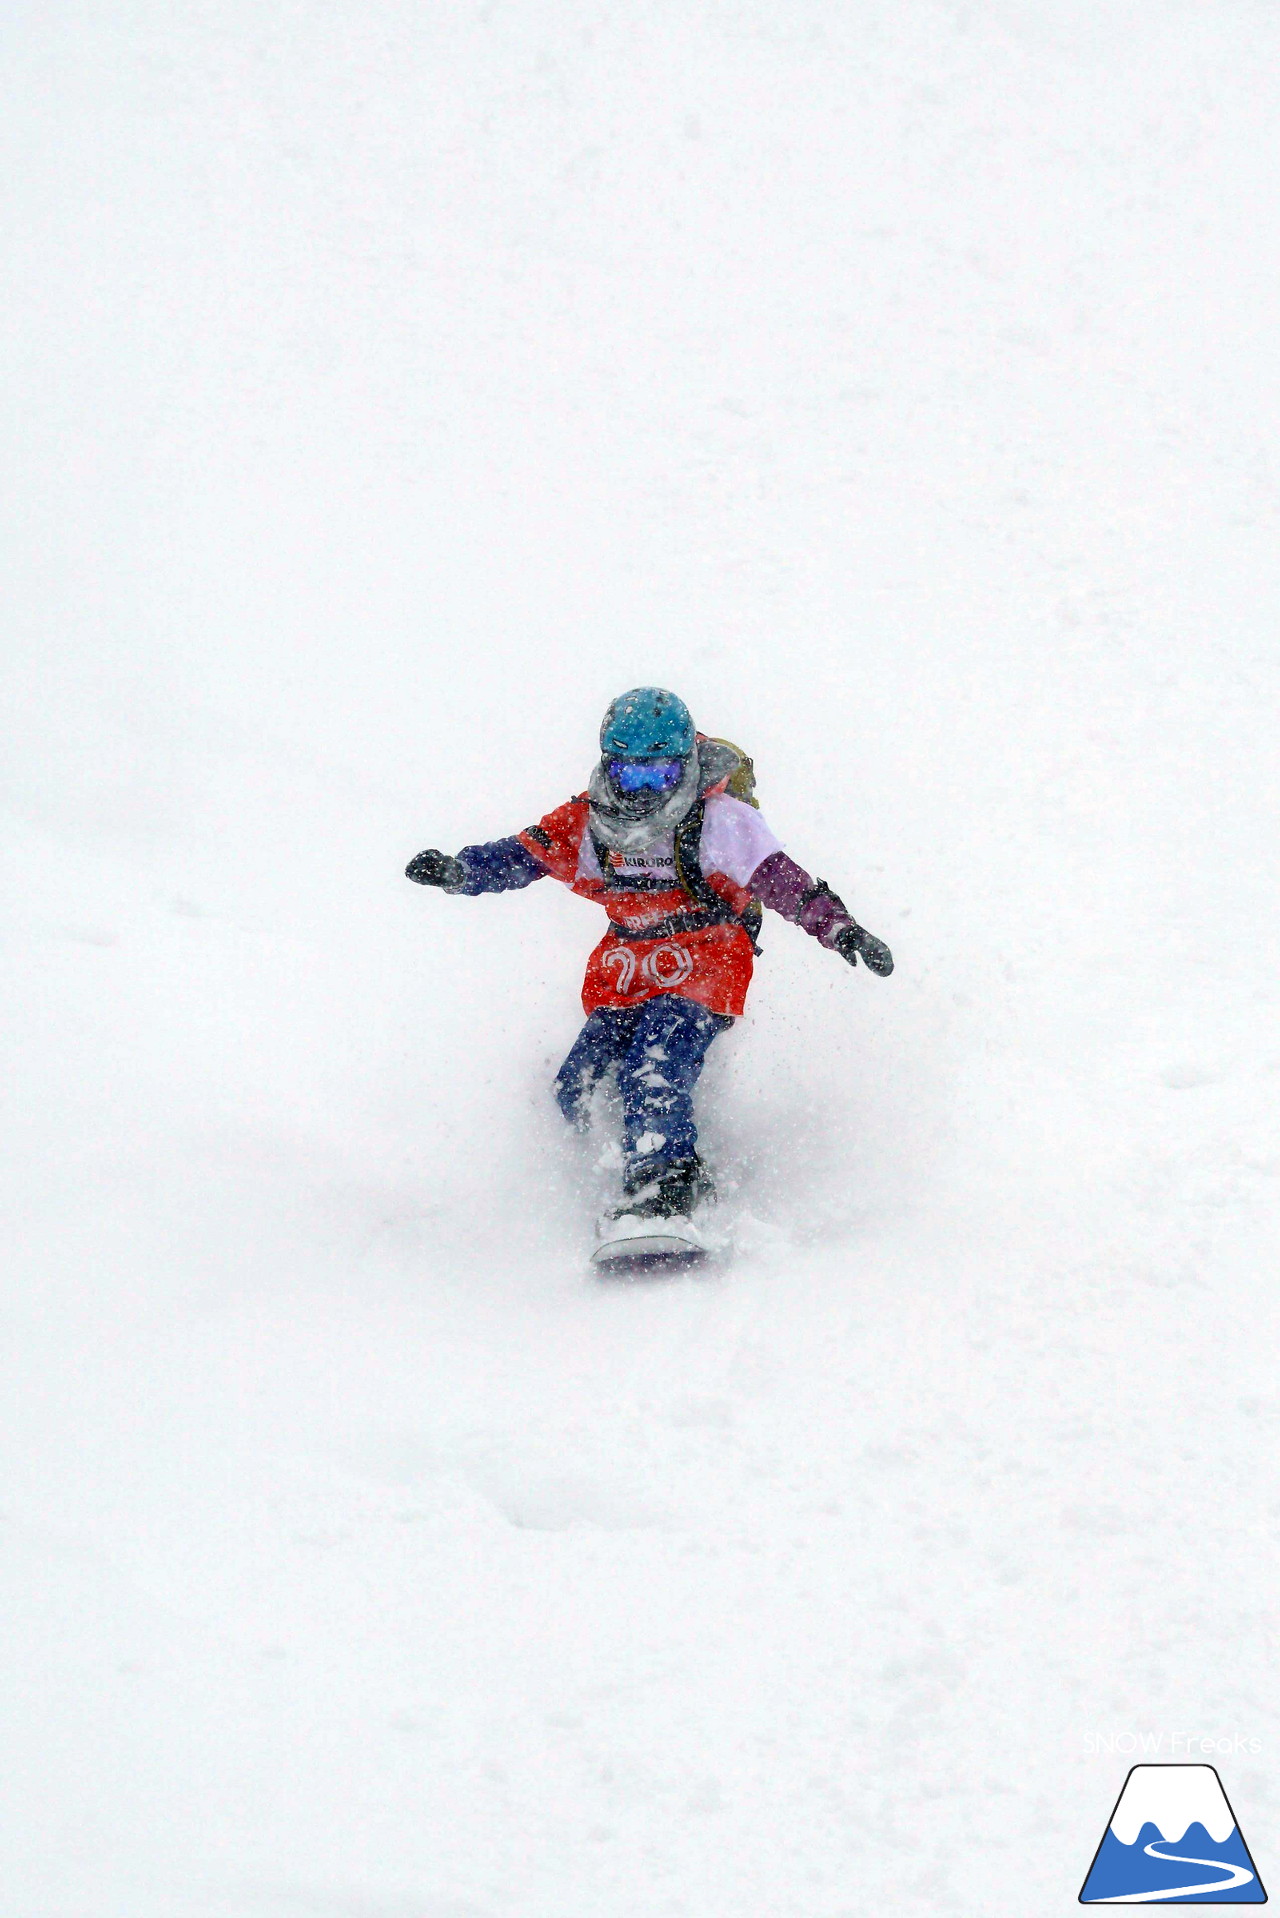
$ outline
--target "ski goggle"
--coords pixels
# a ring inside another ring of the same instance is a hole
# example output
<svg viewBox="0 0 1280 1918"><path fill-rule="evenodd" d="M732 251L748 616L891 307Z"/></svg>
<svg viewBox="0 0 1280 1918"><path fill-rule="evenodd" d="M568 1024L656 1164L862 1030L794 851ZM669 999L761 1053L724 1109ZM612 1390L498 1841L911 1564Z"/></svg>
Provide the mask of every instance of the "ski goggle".
<svg viewBox="0 0 1280 1918"><path fill-rule="evenodd" d="M671 792L679 783L684 773L684 761L675 758L644 761L613 759L608 762L608 773L613 784L621 793L634 793L644 790Z"/></svg>

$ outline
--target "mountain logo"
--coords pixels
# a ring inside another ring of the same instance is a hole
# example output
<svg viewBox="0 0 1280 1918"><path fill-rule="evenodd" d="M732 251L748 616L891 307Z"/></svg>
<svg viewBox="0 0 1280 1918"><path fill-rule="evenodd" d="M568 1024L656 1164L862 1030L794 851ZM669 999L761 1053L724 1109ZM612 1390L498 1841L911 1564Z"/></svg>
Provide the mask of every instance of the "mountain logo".
<svg viewBox="0 0 1280 1918"><path fill-rule="evenodd" d="M1214 1766L1199 1764L1139 1764L1131 1768L1078 1898L1081 1904L1265 1904L1268 1900Z"/></svg>

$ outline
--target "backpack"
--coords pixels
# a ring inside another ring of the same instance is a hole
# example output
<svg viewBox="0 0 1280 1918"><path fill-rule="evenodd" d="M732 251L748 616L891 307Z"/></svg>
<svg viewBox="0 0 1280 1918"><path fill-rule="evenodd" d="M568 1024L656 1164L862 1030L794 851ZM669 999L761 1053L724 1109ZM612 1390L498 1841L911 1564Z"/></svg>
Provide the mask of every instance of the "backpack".
<svg viewBox="0 0 1280 1918"><path fill-rule="evenodd" d="M706 882L700 863L700 844L705 798L710 791L720 791L759 810L753 761L747 754L727 739L699 735L699 753L704 775L703 795L676 832L675 847L676 871L682 885L701 906L711 911L716 921L738 923L746 931L754 953L759 954L758 936L764 915L759 901L753 899L740 915Z"/></svg>
<svg viewBox="0 0 1280 1918"><path fill-rule="evenodd" d="M713 787L759 811L753 761L743 750L726 739L699 735L699 751L704 773L710 775L704 787Z"/></svg>

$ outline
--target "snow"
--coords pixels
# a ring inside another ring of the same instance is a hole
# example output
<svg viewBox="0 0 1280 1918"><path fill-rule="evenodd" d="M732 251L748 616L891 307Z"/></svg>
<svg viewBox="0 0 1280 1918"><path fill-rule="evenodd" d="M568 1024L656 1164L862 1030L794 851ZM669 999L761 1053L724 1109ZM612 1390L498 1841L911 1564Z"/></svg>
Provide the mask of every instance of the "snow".
<svg viewBox="0 0 1280 1918"><path fill-rule="evenodd" d="M1133 1845L1146 1823L1156 1824L1164 1841L1179 1843L1191 1824L1197 1821L1217 1844L1225 1842L1236 1826L1215 1770L1207 1765L1185 1763L1176 1765L1138 1765L1129 1777L1109 1826L1121 1844Z"/></svg>
<svg viewBox="0 0 1280 1918"><path fill-rule="evenodd" d="M117 8L53 2L6 12L5 587L3 1473L3 1903L22 1918L863 1918L864 1913L1067 1913L1138 1738L1208 1738L1265 1882L1274 1779L1277 1109L1277 476L1280 21L1256 0L976 0L976 4L408 5L402 0L219 0ZM609 1139L567 1137L548 1097L598 918L558 886L468 902L407 885L408 857L520 829L583 785L605 703L633 683L672 684L702 726L752 753L769 822L895 951L882 982L772 920L746 1022L716 1045L701 1091L732 1261L666 1284L601 1285L586 1270Z"/></svg>

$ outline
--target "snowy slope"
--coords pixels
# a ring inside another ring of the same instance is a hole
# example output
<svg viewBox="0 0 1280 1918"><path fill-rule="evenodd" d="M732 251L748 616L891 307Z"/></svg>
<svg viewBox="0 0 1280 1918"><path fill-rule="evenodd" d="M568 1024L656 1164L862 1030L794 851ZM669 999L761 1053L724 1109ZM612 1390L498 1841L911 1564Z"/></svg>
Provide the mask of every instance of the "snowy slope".
<svg viewBox="0 0 1280 1918"><path fill-rule="evenodd" d="M805 0L613 9L565 0L433 9L390 0L49 4L4 16L5 398L4 1110L3 1908L21 1918L858 1918L868 1913L1066 1913L1129 1765L1099 1735L1241 1737L1258 1748L1217 1762L1264 1880L1275 1783L1277 849L1280 22L1253 0L979 0L971 7ZM894 948L899 970L877 982L774 922L749 1012L705 1074L706 1129L739 1251L719 1277L609 1291L583 1273L600 1146L563 1138L545 1087L573 1034L592 911L553 886L475 903L423 894L400 877L413 851L513 831L582 786L605 701L637 681L675 684L703 724L754 752L770 823Z"/></svg>

